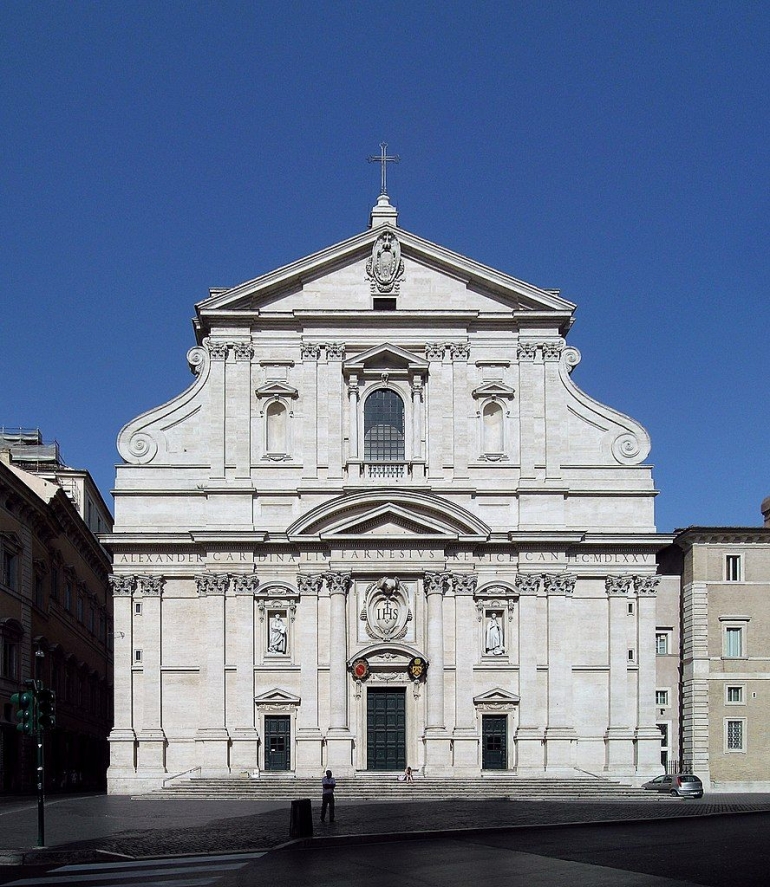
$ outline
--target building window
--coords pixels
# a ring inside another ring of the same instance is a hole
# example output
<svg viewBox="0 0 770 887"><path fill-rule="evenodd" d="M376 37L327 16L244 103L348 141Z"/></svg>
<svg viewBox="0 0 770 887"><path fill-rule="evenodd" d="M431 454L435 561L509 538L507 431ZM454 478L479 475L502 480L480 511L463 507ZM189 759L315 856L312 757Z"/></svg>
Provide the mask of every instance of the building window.
<svg viewBox="0 0 770 887"><path fill-rule="evenodd" d="M627 652L627 659L629 663L631 663L635 661L635 650L631 648L629 648Z"/></svg>
<svg viewBox="0 0 770 887"><path fill-rule="evenodd" d="M71 612L72 606L72 583L68 578L65 582L64 595L64 609L69 612Z"/></svg>
<svg viewBox="0 0 770 887"><path fill-rule="evenodd" d="M397 299L394 297L380 297L373 297L373 310L380 311L395 311L397 308Z"/></svg>
<svg viewBox="0 0 770 887"><path fill-rule="evenodd" d="M137 600L134 604L134 614L137 616L142 614L142 602L138 601Z"/></svg>
<svg viewBox="0 0 770 887"><path fill-rule="evenodd" d="M656 651L656 655L667 655L671 653L672 649L672 629L666 629L658 628L655 635Z"/></svg>
<svg viewBox="0 0 770 887"><path fill-rule="evenodd" d="M78 622L83 623L84 619L84 608L82 596L78 595L77 597L76 608L77 606L76 613Z"/></svg>
<svg viewBox="0 0 770 887"><path fill-rule="evenodd" d="M627 605L627 614L630 615L634 615L635 610L634 609L634 603L632 602L628 602Z"/></svg>
<svg viewBox="0 0 770 887"><path fill-rule="evenodd" d="M726 685L725 690L725 704L732 705L745 704L744 685Z"/></svg>
<svg viewBox="0 0 770 887"><path fill-rule="evenodd" d="M669 707L669 689L657 689L655 692L656 703L656 707Z"/></svg>
<svg viewBox="0 0 770 887"><path fill-rule="evenodd" d="M744 626L725 626L724 631L724 658L742 658L745 654Z"/></svg>
<svg viewBox="0 0 770 887"><path fill-rule="evenodd" d="M0 543L0 582L8 588L15 591L18 591L18 567L19 561L17 549L9 544L4 543Z"/></svg>
<svg viewBox="0 0 770 887"><path fill-rule="evenodd" d="M35 578L35 604L40 608L44 608L44 581L42 575L38 574Z"/></svg>
<svg viewBox="0 0 770 887"><path fill-rule="evenodd" d="M59 598L59 573L58 569L54 566L51 573L51 599L58 602Z"/></svg>
<svg viewBox="0 0 770 887"><path fill-rule="evenodd" d="M664 769L667 770L668 763L670 726L666 721L662 723L658 722L657 726L661 733L661 763Z"/></svg>
<svg viewBox="0 0 770 887"><path fill-rule="evenodd" d="M18 680L18 644L11 638L5 636L0 638L0 645L2 645L2 661L0 665L2 672L1 676L9 680Z"/></svg>
<svg viewBox="0 0 770 887"><path fill-rule="evenodd" d="M134 663L139 665L142 661L142 650L140 649L135 649L134 652Z"/></svg>
<svg viewBox="0 0 770 887"><path fill-rule="evenodd" d="M745 752L746 749L745 744L745 719L725 719L725 752Z"/></svg>
<svg viewBox="0 0 770 887"><path fill-rule="evenodd" d="M738 582L742 581L742 555L738 554L729 554L725 556L725 580L729 582Z"/></svg>
<svg viewBox="0 0 770 887"><path fill-rule="evenodd" d="M403 462L405 458L405 417L403 401L397 393L388 389L377 389L367 397L364 408L364 460L370 462Z"/></svg>

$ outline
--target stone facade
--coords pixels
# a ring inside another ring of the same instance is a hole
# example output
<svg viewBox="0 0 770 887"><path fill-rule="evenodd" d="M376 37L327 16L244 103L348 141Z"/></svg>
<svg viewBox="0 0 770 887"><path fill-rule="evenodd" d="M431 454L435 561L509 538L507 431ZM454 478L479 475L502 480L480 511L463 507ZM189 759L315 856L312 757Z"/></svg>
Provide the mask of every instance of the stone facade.
<svg viewBox="0 0 770 887"><path fill-rule="evenodd" d="M636 421L591 399L570 378L581 355L565 342L576 306L558 296L474 262L398 228L395 210L382 195L365 232L276 271L228 290L215 290L196 307L197 344L187 355L195 380L187 392L128 423L119 434L115 529L109 544L114 556L116 702L108 787L114 793L156 788L164 778L190 770L208 775L282 773L317 776L327 765L341 776L413 766L430 775L505 769L523 774L577 774L576 768L638 782L660 770L660 733L655 723L657 552L663 544L655 532L648 435Z"/></svg>

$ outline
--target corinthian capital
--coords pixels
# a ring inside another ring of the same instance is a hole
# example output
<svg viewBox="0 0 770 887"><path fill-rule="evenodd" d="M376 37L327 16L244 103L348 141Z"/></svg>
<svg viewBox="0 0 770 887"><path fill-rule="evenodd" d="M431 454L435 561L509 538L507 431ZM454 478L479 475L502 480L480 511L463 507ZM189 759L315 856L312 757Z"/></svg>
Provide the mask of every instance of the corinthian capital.
<svg viewBox="0 0 770 887"><path fill-rule="evenodd" d="M304 360L318 360L320 355L320 344L302 342L300 346L301 358Z"/></svg>
<svg viewBox="0 0 770 887"><path fill-rule="evenodd" d="M532 595L537 595L540 588L541 578L541 574L525 573L518 573L515 578L515 586L519 594Z"/></svg>
<svg viewBox="0 0 770 887"><path fill-rule="evenodd" d="M633 579L635 592L639 597L646 596L655 597L660 583L661 577L656 575L650 576L634 576Z"/></svg>
<svg viewBox="0 0 770 887"><path fill-rule="evenodd" d="M605 580L605 588L608 596L617 596L628 595L632 587L633 577L629 575L608 575Z"/></svg>
<svg viewBox="0 0 770 887"><path fill-rule="evenodd" d="M336 573L330 572L323 575L327 584L328 591L330 595L341 594L346 595L349 589L351 581L351 574L342 572Z"/></svg>
<svg viewBox="0 0 770 887"><path fill-rule="evenodd" d="M206 573L194 577L196 582L197 592L200 597L219 595L225 595L229 586L230 578L229 574L225 573Z"/></svg>
<svg viewBox="0 0 770 887"><path fill-rule="evenodd" d="M478 578L475 574L465 573L452 573L451 577L453 581L456 593L465 594L474 594L476 590L478 582Z"/></svg>
<svg viewBox="0 0 770 887"><path fill-rule="evenodd" d="M562 573L554 574L543 574L544 588L547 595L563 595L570 596L573 594L577 576L572 574Z"/></svg>
<svg viewBox="0 0 770 887"><path fill-rule="evenodd" d="M208 349L212 360L226 360L229 348L228 342L212 342L207 340Z"/></svg>
<svg viewBox="0 0 770 887"><path fill-rule="evenodd" d="M434 594L439 594L444 595L446 591L446 582L447 574L435 572L425 572L423 582L426 596Z"/></svg>
<svg viewBox="0 0 770 887"><path fill-rule="evenodd" d="M260 583L258 576L253 573L249 574L241 574L233 576L235 594L242 595L253 595L257 593Z"/></svg>
<svg viewBox="0 0 770 887"><path fill-rule="evenodd" d="M238 342L232 344L236 361L250 361L254 354L254 347L252 343Z"/></svg>
<svg viewBox="0 0 770 887"><path fill-rule="evenodd" d="M534 361L537 353L537 346L535 343L527 342L519 342L517 346L517 355L519 361Z"/></svg>
<svg viewBox="0 0 770 887"><path fill-rule="evenodd" d="M166 580L161 576L141 576L140 578L142 594L149 597L160 597Z"/></svg>
<svg viewBox="0 0 770 887"><path fill-rule="evenodd" d="M129 575L116 575L112 574L108 577L112 592L113 597L131 596L136 587L137 577Z"/></svg>
<svg viewBox="0 0 770 887"><path fill-rule="evenodd" d="M316 596L320 592L324 578L322 574L308 575L298 574L297 579L297 585L301 595L309 595Z"/></svg>
<svg viewBox="0 0 770 887"><path fill-rule="evenodd" d="M564 347L563 342L560 341L543 342L541 345L544 361L558 361L560 358Z"/></svg>

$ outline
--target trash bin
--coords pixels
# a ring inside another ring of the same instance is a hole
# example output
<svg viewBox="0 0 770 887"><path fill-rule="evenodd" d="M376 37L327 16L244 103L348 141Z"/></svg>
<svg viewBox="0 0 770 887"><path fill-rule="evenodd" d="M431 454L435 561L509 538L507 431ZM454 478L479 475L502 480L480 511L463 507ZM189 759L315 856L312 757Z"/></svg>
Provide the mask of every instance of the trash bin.
<svg viewBox="0 0 770 887"><path fill-rule="evenodd" d="M313 836L313 832L311 800L307 799L292 800L291 804L290 827L290 838L307 838Z"/></svg>

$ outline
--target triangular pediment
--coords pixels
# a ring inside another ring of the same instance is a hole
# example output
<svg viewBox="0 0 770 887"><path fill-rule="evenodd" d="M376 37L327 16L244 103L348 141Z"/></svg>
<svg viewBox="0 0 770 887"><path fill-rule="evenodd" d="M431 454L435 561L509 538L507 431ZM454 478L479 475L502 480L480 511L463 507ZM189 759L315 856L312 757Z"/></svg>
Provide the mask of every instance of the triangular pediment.
<svg viewBox="0 0 770 887"><path fill-rule="evenodd" d="M255 696L254 702L259 705L299 705L301 701L300 697L285 690L276 688Z"/></svg>
<svg viewBox="0 0 770 887"><path fill-rule="evenodd" d="M430 364L427 360L391 343L383 343L345 361L342 367L346 373L353 371L364 371L369 369L384 370L426 370Z"/></svg>
<svg viewBox="0 0 770 887"><path fill-rule="evenodd" d="M409 491L376 490L339 497L314 509L287 529L288 538L299 540L313 539L328 541L361 539L365 540L397 538L401 540L408 538L418 541L434 539L447 540L481 541L488 538L490 529L474 515L454 503L431 495Z"/></svg>
<svg viewBox="0 0 770 887"><path fill-rule="evenodd" d="M478 399L498 397L508 399L514 398L515 390L511 387L499 381L490 381L478 386L472 393L474 397Z"/></svg>
<svg viewBox="0 0 770 887"><path fill-rule="evenodd" d="M256 390L257 396L261 398L272 397L297 398L298 394L297 389L285 382L281 381L270 381Z"/></svg>
<svg viewBox="0 0 770 887"><path fill-rule="evenodd" d="M265 312L294 314L339 312L341 316L361 309L350 301L355 294L369 294L366 266L376 240L386 228L397 238L406 271L399 299L399 310L421 311L447 311L504 314L510 317L511 313L546 315L567 331L576 305L561 298L556 291L543 289L515 278L391 225L373 228L263 275L230 288L212 290L210 297L196 305L199 341L219 322L243 324ZM448 297L440 282L455 281L452 299ZM328 279L334 284L325 290L318 282Z"/></svg>
<svg viewBox="0 0 770 887"><path fill-rule="evenodd" d="M473 701L475 705L495 703L500 704L518 704L520 700L520 696L498 687L480 694L474 697Z"/></svg>

